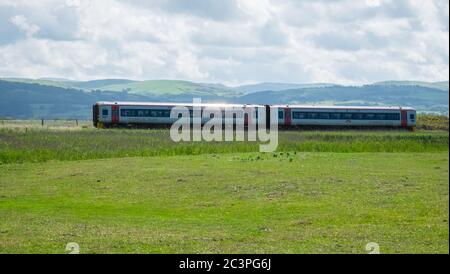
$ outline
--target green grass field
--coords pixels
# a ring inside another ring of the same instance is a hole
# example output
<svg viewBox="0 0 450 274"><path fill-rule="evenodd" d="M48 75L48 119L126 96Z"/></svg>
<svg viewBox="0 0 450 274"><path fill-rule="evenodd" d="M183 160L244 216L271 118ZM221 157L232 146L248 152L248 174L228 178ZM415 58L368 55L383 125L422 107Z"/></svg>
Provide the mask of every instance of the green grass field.
<svg viewBox="0 0 450 274"><path fill-rule="evenodd" d="M379 243L381 253L449 253L448 205L449 181L448 131L320 131L280 132L280 147L275 153L258 153L255 143L172 143L165 130L95 130L82 123L78 126L58 124L41 127L32 122L11 122L0 129L0 253L66 253L66 244L73 241L79 244L81 253L366 253L365 245L370 242Z"/></svg>
<svg viewBox="0 0 450 274"><path fill-rule="evenodd" d="M123 129L101 130L86 128L57 126L49 128L32 127L26 130L22 127L10 128L0 128L0 163L42 162L52 160L76 160L140 156L161 156L192 155L222 153L242 153L259 151L259 145L255 142L182 142L176 143L172 141L168 130L135 130ZM293 131L280 131L278 151L318 152L436 152L448 150L449 134L445 131L419 131L415 132L401 131L305 131L301 132Z"/></svg>

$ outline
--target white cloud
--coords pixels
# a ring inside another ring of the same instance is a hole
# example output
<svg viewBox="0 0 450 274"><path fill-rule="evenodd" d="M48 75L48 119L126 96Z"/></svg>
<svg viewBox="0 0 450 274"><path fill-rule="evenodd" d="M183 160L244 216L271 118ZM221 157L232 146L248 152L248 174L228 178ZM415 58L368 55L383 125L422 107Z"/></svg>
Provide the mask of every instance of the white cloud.
<svg viewBox="0 0 450 274"><path fill-rule="evenodd" d="M241 0L231 1L197 0L193 1L173 0L142 1L138 0L66 0L20 1L0 0L0 77L14 76L29 77L61 77L77 79L112 78L150 79L171 78L208 82L239 83L267 81L361 83L390 79L448 80L448 65L449 51L448 0L420 0L312 1Z"/></svg>
<svg viewBox="0 0 450 274"><path fill-rule="evenodd" d="M40 28L37 26L29 23L25 16L21 15L16 15L12 17L11 18L11 22L21 30L25 32L27 37L31 37L32 36L39 31Z"/></svg>

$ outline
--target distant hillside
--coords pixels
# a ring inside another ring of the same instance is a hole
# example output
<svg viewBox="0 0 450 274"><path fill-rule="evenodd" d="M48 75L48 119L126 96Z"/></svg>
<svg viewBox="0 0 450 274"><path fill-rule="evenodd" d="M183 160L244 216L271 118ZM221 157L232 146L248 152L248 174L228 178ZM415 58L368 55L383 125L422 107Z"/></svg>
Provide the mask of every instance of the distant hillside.
<svg viewBox="0 0 450 274"><path fill-rule="evenodd" d="M100 80L85 81L81 81L73 82L69 83L72 88L79 88L89 90L96 89L105 90L105 86L115 85L128 84L135 82L136 81L124 79L102 79Z"/></svg>
<svg viewBox="0 0 450 274"><path fill-rule="evenodd" d="M29 84L37 84L56 87L81 89L91 91L89 90L97 89L104 90L103 87L106 86L120 84L126 84L134 82L133 80L121 79L104 79L88 81L74 81L65 79L49 78L32 79L28 78L0 78L0 80L12 82L24 83Z"/></svg>
<svg viewBox="0 0 450 274"><path fill-rule="evenodd" d="M91 109L93 104L98 101L121 101L144 102L149 101L164 102L191 102L193 97L198 97L198 94L193 94L185 93L164 95L164 94L153 95L149 93L145 95L127 92L92 90L94 91L87 91L82 89L68 88L63 88L55 86L32 83L28 83L17 81L6 81L0 80L0 118L18 118L22 119L35 118L55 119L54 118L91 119ZM223 97L212 95L201 96L202 100L212 102L223 101Z"/></svg>
<svg viewBox="0 0 450 274"><path fill-rule="evenodd" d="M448 91L439 89L419 86L397 85L366 85L359 87L336 86L317 88L310 88L294 89L281 91L267 91L252 93L238 98L238 102L246 103L250 102L258 104L300 104L323 105L342 105L357 106L361 105L374 106L408 106L413 107L422 112L431 112L443 114L448 114L449 104L449 95Z"/></svg>
<svg viewBox="0 0 450 274"><path fill-rule="evenodd" d="M386 86L414 86L432 88L444 90L448 91L449 89L449 82L447 81L437 82L433 82L413 81L385 81L381 82L378 82L371 85L377 85L377 86L381 85Z"/></svg>
<svg viewBox="0 0 450 274"><path fill-rule="evenodd" d="M127 91L127 92L145 95L154 95L158 96L163 95L177 95L188 94L198 96L234 96L240 93L231 88L221 85L207 84L195 83L187 81L171 80L150 80L148 81L137 81L130 83L104 86L100 89L111 91Z"/></svg>
<svg viewBox="0 0 450 274"><path fill-rule="evenodd" d="M98 101L108 100L139 101L148 101L149 98L125 93L109 92L86 92L81 90L61 88L53 86L15 82L0 81L0 117L7 118L18 118L22 119L33 118L44 118L48 119L53 118L90 119L92 105Z"/></svg>
<svg viewBox="0 0 450 274"><path fill-rule="evenodd" d="M431 83L406 81L398 82L385 82L362 86L342 86L331 84L278 84L270 83L232 88L219 84L196 83L185 81L165 80L135 81L123 79L107 79L81 82L77 81L50 79L15 79L0 80L0 117L19 118L67 118L90 119L92 104L98 101L141 101L191 102L193 97L199 97L205 102L255 103L262 104L304 104L327 105L392 105L411 106L422 112L428 112L448 115L449 101L448 82ZM271 86L275 90L256 91L258 87L265 89ZM279 89L283 87L292 87L296 87L289 89Z"/></svg>
<svg viewBox="0 0 450 274"><path fill-rule="evenodd" d="M286 83L257 83L259 84L244 85L236 87L235 89L244 93L251 93L263 91L279 91L291 89L311 88L314 87L325 87L334 86L334 84L319 83L315 84L306 84Z"/></svg>
<svg viewBox="0 0 450 274"><path fill-rule="evenodd" d="M39 79L19 78L0 78L0 80L4 81L20 83L29 84L36 84L49 86L65 88L69 88L71 87L71 83L67 81L59 81L51 79Z"/></svg>
<svg viewBox="0 0 450 274"><path fill-rule="evenodd" d="M221 84L201 83L196 83L187 81L175 80L155 80L139 81L124 79L105 79L86 81L73 81L62 79L60 80L48 78L44 79L14 78L0 78L2 80L12 82L31 84L37 84L65 88L81 89L87 91L97 90L98 91L110 91L123 92L125 91L129 93L153 96L170 95L181 95L185 94L201 96L235 96L243 93L238 90Z"/></svg>

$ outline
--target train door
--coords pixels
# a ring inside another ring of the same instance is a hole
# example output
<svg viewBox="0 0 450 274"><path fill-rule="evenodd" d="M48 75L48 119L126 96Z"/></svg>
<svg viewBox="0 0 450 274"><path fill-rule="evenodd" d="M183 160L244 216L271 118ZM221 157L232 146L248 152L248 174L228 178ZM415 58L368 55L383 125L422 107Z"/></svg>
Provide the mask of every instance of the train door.
<svg viewBox="0 0 450 274"><path fill-rule="evenodd" d="M408 127L412 127L416 126L416 115L415 111L408 111L407 114L408 120L408 124L407 122Z"/></svg>
<svg viewBox="0 0 450 274"><path fill-rule="evenodd" d="M99 106L98 104L94 104L93 107L93 126L96 127L98 126L99 114Z"/></svg>
<svg viewBox="0 0 450 274"><path fill-rule="evenodd" d="M112 121L113 125L115 123L119 123L119 106L117 105L113 105L112 108L112 113L111 113Z"/></svg>
<svg viewBox="0 0 450 274"><path fill-rule="evenodd" d="M407 127L407 111L405 110L401 110L401 126L403 127Z"/></svg>
<svg viewBox="0 0 450 274"><path fill-rule="evenodd" d="M285 126L291 126L292 120L291 113L291 109L289 108L285 108L284 111L285 111L284 116L285 114Z"/></svg>

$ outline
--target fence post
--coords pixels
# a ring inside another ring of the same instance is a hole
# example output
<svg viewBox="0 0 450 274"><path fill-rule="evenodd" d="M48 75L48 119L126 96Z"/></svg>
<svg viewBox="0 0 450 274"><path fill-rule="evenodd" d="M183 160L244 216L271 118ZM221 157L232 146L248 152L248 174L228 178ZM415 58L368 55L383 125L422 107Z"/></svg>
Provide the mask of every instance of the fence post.
<svg viewBox="0 0 450 274"><path fill-rule="evenodd" d="M44 126L44 119L41 119L41 126Z"/></svg>
<svg viewBox="0 0 450 274"><path fill-rule="evenodd" d="M78 127L78 119L76 119L76 124Z"/></svg>

